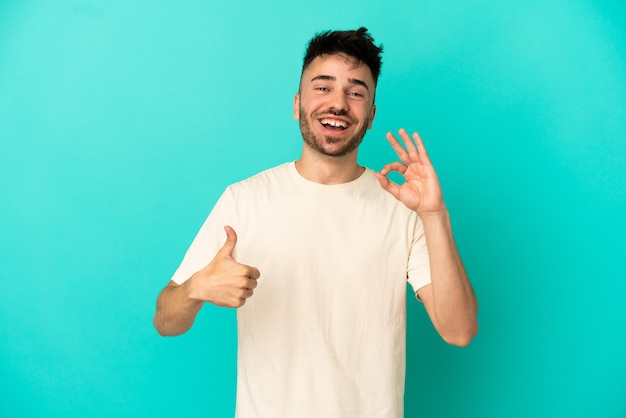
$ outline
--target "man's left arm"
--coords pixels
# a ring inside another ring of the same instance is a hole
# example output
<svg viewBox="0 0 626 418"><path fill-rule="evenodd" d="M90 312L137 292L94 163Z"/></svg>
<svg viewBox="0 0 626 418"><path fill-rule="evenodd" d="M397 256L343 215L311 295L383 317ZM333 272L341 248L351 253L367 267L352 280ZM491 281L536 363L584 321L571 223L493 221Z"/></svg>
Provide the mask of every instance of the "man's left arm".
<svg viewBox="0 0 626 418"><path fill-rule="evenodd" d="M398 132L404 143L404 148L391 133L387 133L387 138L401 161L386 165L377 176L382 187L420 216L423 224L431 272L431 283L418 291L417 295L422 301L434 326L445 341L453 345L464 346L468 345L477 332L477 300L460 257L453 237L449 214L443 199L440 184L419 135L414 132L413 139L402 129ZM399 172L405 179L405 183L401 185L393 183L386 176L392 171Z"/></svg>

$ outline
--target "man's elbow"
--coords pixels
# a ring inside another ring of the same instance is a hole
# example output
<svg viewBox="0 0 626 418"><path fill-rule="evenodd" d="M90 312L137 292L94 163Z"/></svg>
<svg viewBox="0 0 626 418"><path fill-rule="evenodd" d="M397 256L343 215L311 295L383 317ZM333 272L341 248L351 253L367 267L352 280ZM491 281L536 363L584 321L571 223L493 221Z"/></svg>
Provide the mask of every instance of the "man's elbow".
<svg viewBox="0 0 626 418"><path fill-rule="evenodd" d="M457 332L452 334L442 335L443 340L447 343L454 346L461 347L467 347L471 342L478 332L478 327L477 323L474 324L461 332Z"/></svg>
<svg viewBox="0 0 626 418"><path fill-rule="evenodd" d="M155 326L157 333L162 337L172 337L180 335L186 332L186 330L180 331L182 330L172 330Z"/></svg>
<svg viewBox="0 0 626 418"><path fill-rule="evenodd" d="M183 334L188 329L182 329L173 328L169 326L156 315L155 315L153 319L153 325L157 332L161 337L168 337L177 336Z"/></svg>
<svg viewBox="0 0 626 418"><path fill-rule="evenodd" d="M166 329L162 326L156 315L155 315L153 319L153 325L158 334L163 337L172 335L170 334L172 333L168 333Z"/></svg>

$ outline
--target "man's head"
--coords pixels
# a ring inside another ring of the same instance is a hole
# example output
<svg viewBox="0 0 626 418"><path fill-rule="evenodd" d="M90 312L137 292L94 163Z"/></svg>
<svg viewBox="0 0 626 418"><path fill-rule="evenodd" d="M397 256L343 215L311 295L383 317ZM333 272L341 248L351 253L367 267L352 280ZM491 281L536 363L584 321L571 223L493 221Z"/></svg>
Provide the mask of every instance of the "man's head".
<svg viewBox="0 0 626 418"><path fill-rule="evenodd" d="M362 27L356 30L338 31L327 31L319 33L312 38L309 43L304 57L302 71L303 73L314 59L323 55L339 54L351 57L355 59L355 65L362 63L368 66L376 84L380 73L382 62L381 56L383 49L382 45L376 46L372 37L368 32L366 28Z"/></svg>
<svg viewBox="0 0 626 418"><path fill-rule="evenodd" d="M294 106L294 118L300 121L300 126L306 149L331 157L356 156L356 151L366 132L372 125L376 108L374 101L377 79L380 72L382 47L377 47L364 27L355 31L328 31L317 35L310 41L304 60L298 93L295 97Z"/></svg>

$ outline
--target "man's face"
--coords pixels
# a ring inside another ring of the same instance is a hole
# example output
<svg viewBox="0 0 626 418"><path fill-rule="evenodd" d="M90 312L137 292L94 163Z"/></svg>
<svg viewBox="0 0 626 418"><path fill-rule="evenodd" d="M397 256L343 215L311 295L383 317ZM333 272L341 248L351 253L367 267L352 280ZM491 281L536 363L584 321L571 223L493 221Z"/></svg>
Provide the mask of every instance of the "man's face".
<svg viewBox="0 0 626 418"><path fill-rule="evenodd" d="M317 56L305 70L302 75L299 93L295 96L294 107L294 119L300 120L300 129L306 145L323 155L336 157L346 155L356 151L367 130L371 128L375 113L374 97L375 93L375 84L369 67L362 62L356 67L354 58L339 54Z"/></svg>

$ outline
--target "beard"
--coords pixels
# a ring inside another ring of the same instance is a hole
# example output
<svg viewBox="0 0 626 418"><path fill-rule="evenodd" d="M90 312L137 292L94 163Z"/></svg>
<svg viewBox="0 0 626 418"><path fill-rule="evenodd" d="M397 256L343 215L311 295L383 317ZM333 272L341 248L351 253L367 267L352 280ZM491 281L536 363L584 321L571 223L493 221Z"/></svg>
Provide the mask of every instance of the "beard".
<svg viewBox="0 0 626 418"><path fill-rule="evenodd" d="M361 143L367 131L367 124L365 124L339 148L330 149L325 145L330 144L335 144L341 140L330 136L316 135L311 128L311 121L316 121L321 117L326 115L331 116L346 116L344 112L336 112L330 111L313 114L308 117L303 113L302 107L300 107L300 126L301 134L305 143L313 149L323 155L333 157L342 157L356 150ZM353 124L352 119L349 123Z"/></svg>

